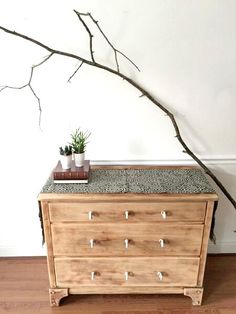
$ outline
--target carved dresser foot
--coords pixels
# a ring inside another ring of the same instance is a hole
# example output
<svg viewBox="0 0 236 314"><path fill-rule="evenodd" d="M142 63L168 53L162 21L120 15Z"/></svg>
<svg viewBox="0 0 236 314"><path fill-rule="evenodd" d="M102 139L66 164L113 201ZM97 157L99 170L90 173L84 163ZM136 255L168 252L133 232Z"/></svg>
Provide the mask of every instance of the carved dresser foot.
<svg viewBox="0 0 236 314"><path fill-rule="evenodd" d="M201 305L202 301L203 292L203 288L184 288L184 295L189 296L192 300L192 305Z"/></svg>
<svg viewBox="0 0 236 314"><path fill-rule="evenodd" d="M51 306L56 307L54 306L59 306L60 302L60 300L64 297L68 296L68 289L49 289L49 293L50 303Z"/></svg>

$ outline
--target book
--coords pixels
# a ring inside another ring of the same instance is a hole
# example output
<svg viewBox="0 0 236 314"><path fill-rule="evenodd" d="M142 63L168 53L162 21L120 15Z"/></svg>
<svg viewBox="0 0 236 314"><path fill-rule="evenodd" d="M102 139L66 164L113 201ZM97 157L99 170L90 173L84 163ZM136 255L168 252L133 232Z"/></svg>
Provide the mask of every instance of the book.
<svg viewBox="0 0 236 314"><path fill-rule="evenodd" d="M56 166L53 170L52 173L52 177L55 183L68 183L65 181L70 181L70 183L87 183L89 178L90 168L90 161L85 159L84 166L80 167L76 167L74 161L72 161L72 165L70 169L63 169L60 161L59 160Z"/></svg>
<svg viewBox="0 0 236 314"><path fill-rule="evenodd" d="M54 183L58 183L62 184L67 183L88 183L88 179L78 179L74 180L53 180Z"/></svg>

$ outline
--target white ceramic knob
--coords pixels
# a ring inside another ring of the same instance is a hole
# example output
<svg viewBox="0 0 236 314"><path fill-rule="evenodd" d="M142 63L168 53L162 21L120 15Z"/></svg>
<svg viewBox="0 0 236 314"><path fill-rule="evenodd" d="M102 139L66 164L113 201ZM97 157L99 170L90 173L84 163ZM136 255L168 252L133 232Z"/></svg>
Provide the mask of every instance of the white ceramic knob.
<svg viewBox="0 0 236 314"><path fill-rule="evenodd" d="M94 239L90 239L89 244L90 242L90 247L93 248L94 247L94 243L95 243Z"/></svg>
<svg viewBox="0 0 236 314"><path fill-rule="evenodd" d="M129 211L127 210L125 210L125 219L128 220L129 216Z"/></svg>
<svg viewBox="0 0 236 314"><path fill-rule="evenodd" d="M161 210L161 215L163 219L166 219L167 218L167 214L165 210L163 210L162 212Z"/></svg>
<svg viewBox="0 0 236 314"><path fill-rule="evenodd" d="M88 219L91 220L92 220L93 214L92 210L91 212L90 210L88 213Z"/></svg>
<svg viewBox="0 0 236 314"><path fill-rule="evenodd" d="M129 243L129 239L126 239L124 240L125 244L125 248L128 249Z"/></svg>
<svg viewBox="0 0 236 314"><path fill-rule="evenodd" d="M163 280L163 276L162 272L157 272L157 276L161 282Z"/></svg>
<svg viewBox="0 0 236 314"><path fill-rule="evenodd" d="M95 278L96 273L94 272L95 271L91 272L91 280L94 280Z"/></svg>
<svg viewBox="0 0 236 314"><path fill-rule="evenodd" d="M127 281L129 277L129 272L126 271L125 274L125 280Z"/></svg>
<svg viewBox="0 0 236 314"><path fill-rule="evenodd" d="M159 239L160 247L163 248L164 246L165 241L163 239Z"/></svg>

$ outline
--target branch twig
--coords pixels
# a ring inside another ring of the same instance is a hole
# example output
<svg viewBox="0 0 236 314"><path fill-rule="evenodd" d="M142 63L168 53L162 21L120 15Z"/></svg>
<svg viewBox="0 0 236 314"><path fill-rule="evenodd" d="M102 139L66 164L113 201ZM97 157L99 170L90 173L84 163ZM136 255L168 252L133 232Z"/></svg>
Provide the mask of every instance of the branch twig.
<svg viewBox="0 0 236 314"><path fill-rule="evenodd" d="M236 209L236 202L234 199L224 186L219 180L201 160L192 152L184 141L181 135L178 125L174 116L169 110L160 103L146 90L133 80L120 72L119 69L119 63L117 70L115 70L107 66L97 63L92 59L92 61L83 58L77 55L70 53L53 49L38 41L23 34L15 32L0 26L2 30L13 35L20 37L37 45L45 49L50 52L48 59L44 61L45 62L54 54L56 54L82 61L80 66L84 63L91 66L98 68L111 73L121 78L126 81L136 89L141 92L142 97L146 97L155 105L165 113L170 119L175 130L176 137L184 149L184 151L194 159L197 163L204 171L208 175L209 175L216 184L221 190ZM28 84L21 87L22 88L29 86L32 78L33 73L31 71L31 78ZM92 51L91 44L90 40L90 52ZM42 65L42 62L36 66ZM82 15L89 15L87 14L79 14ZM113 49L118 52L114 47ZM83 26L85 23L83 20ZM117 64L118 62L117 58L116 60ZM111 45L109 41L107 42ZM75 70L74 75L76 71Z"/></svg>
<svg viewBox="0 0 236 314"><path fill-rule="evenodd" d="M41 119L42 111L40 99L37 95L33 87L32 86L32 80L35 68L40 66L45 63L45 62L49 60L49 59L54 53L55 52L51 52L46 58L39 63L35 65L32 66L31 69L29 78L28 83L25 84L19 87L9 86L3 86L0 90L1 93L4 89L19 89L19 90L23 89L27 87L29 87L29 88L33 95L36 99L38 103L39 115L39 126L41 126Z"/></svg>
<svg viewBox="0 0 236 314"><path fill-rule="evenodd" d="M97 20L95 20L91 13L81 13L75 10L74 11L77 15L86 29L89 34L91 42L92 35L88 27L82 19L81 16L88 16L96 26L108 44L112 49L114 51L114 55L117 71L120 72L118 60L117 53L121 54L124 58L125 58L139 71L140 71L139 67L128 57L123 53L119 50L114 47L114 46L105 34L99 25ZM90 49L91 51L91 46Z"/></svg>
<svg viewBox="0 0 236 314"><path fill-rule="evenodd" d="M83 63L82 61L76 70L75 70L69 78L67 82L70 83L71 83L71 80L81 67L82 67Z"/></svg>
<svg viewBox="0 0 236 314"><path fill-rule="evenodd" d="M95 60L93 54L94 54L93 47L93 36L89 28L82 18L81 16L86 14L82 14L78 12L75 9L74 11L78 17L80 21L86 30L89 35L90 39L90 53L92 61L95 63Z"/></svg>

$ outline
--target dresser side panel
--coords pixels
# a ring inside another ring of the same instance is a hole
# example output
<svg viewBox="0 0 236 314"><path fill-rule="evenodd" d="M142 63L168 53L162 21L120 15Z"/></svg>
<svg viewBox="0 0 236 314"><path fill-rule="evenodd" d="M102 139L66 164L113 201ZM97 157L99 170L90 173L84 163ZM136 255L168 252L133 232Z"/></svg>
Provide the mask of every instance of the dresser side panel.
<svg viewBox="0 0 236 314"><path fill-rule="evenodd" d="M204 275L206 262L208 246L209 239L211 226L213 213L214 207L214 202L210 201L207 202L207 207L205 221L203 233L202 245L200 259L200 263L198 281L198 286L202 286L203 284Z"/></svg>
<svg viewBox="0 0 236 314"><path fill-rule="evenodd" d="M50 286L51 288L55 288L56 286L56 279L54 262L53 245L51 231L51 226L49 216L49 207L48 202L41 202L42 212L43 222L45 238L46 242L47 252L47 262L49 277Z"/></svg>

